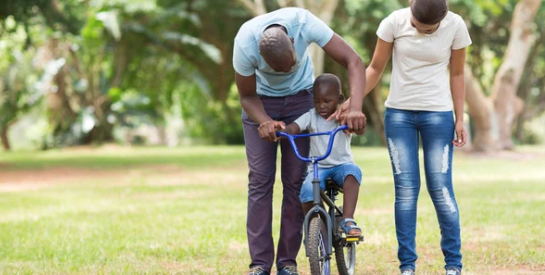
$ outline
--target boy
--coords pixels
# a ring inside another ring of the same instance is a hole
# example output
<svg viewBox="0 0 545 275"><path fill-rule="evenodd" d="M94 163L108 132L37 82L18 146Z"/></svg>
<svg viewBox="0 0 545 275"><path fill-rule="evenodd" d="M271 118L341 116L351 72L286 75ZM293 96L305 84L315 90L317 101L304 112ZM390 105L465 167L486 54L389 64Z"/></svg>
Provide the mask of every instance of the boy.
<svg viewBox="0 0 545 275"><path fill-rule="evenodd" d="M357 202L360 184L362 176L360 168L354 163L350 148L351 135L344 132L338 132L334 140L333 147L330 155L319 163L319 171L320 187L325 191L325 179L329 177L344 189L343 215L343 219L340 226L347 236L354 236L359 237L361 234L361 229L357 225L353 218ZM332 131L341 125L337 122L327 120L337 109L344 99L341 90L340 80L334 74L323 74L316 79L313 86L314 104L314 108L297 119L286 127L283 131L290 134L297 134L305 130L312 132L321 132ZM313 206L312 183L313 177L312 164L301 189L300 198L305 215ZM330 137L326 135L311 137L310 152L310 156L319 156L324 154L327 150L328 144ZM362 136L364 129L355 133Z"/></svg>

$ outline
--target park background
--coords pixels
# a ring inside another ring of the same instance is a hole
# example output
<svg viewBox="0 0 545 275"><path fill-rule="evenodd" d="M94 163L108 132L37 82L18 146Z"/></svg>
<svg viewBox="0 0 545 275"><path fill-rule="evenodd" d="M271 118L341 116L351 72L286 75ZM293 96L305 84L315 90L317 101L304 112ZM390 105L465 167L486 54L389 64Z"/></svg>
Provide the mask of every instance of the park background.
<svg viewBox="0 0 545 275"><path fill-rule="evenodd" d="M0 258L0 274L243 274L249 263L245 231L247 176L239 103L231 60L235 34L243 23L253 17L286 6L304 7L318 16L353 46L368 65L376 42L376 30L381 20L394 10L408 6L407 0L18 0L0 0ZM545 117L545 4L540 0L449 0L451 10L463 16L474 44L467 48L466 87L466 123L472 140L469 145L455 153L454 168L455 188L461 215L465 274L545 274ZM369 125L366 135L353 139L354 158L365 174L355 218L362 224L366 241L357 247L358 274L397 274L395 229L393 223L393 185L383 126L384 100L388 96L390 65L381 81L363 102ZM423 181L419 206L418 230L419 274L440 274L443 264L436 216ZM346 71L315 47L310 49L316 73L329 72L340 76L345 94L348 88ZM276 180L274 231L277 235L282 184ZM308 264L302 251L299 257L300 271L308 273Z"/></svg>

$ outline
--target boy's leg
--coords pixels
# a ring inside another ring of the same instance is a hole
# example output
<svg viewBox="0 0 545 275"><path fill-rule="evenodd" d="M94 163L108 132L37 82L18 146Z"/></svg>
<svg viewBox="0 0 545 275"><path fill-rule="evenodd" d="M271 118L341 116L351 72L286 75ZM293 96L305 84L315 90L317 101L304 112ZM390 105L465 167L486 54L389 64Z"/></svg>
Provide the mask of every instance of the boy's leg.
<svg viewBox="0 0 545 275"><path fill-rule="evenodd" d="M313 205L312 181L314 177L313 175L313 171L311 169L307 174L307 175L301 188L301 191L299 196L301 203L304 215L305 215L312 209Z"/></svg>
<svg viewBox="0 0 545 275"><path fill-rule="evenodd" d="M312 209L314 205L313 198L313 183L314 175L313 170L309 170L307 175L305 179L299 196L302 206L303 211L305 215ZM321 190L325 190L325 179L330 176L332 172L332 168L319 168L319 174L320 186Z"/></svg>
<svg viewBox="0 0 545 275"><path fill-rule="evenodd" d="M343 187L344 192L343 197L343 220L348 218L353 219L355 210L357 204L359 193L359 189L362 177L361 169L357 165L350 163L338 166L334 168L333 176L333 180L338 184ZM357 235L361 234L361 230L354 228L348 231L348 235ZM354 225L354 222L347 222L346 225Z"/></svg>

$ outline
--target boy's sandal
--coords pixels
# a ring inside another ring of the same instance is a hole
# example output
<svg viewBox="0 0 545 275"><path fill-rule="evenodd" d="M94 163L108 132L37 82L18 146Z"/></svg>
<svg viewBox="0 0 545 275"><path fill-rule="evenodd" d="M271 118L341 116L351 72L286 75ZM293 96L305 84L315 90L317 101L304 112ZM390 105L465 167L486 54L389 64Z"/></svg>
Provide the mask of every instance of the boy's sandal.
<svg viewBox="0 0 545 275"><path fill-rule="evenodd" d="M357 224L354 219L349 218L343 219L340 224L340 227L348 237L360 237L361 235L362 230L361 229ZM355 229L359 230L359 234L357 234L349 235L350 230L353 230L351 229ZM350 225L346 225L347 222L351 222L354 223Z"/></svg>

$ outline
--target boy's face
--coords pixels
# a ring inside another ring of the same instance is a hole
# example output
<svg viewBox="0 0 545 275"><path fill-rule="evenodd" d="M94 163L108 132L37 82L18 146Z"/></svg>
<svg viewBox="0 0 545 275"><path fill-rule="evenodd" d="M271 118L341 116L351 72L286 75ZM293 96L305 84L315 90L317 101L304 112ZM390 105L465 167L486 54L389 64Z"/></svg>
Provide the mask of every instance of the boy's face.
<svg viewBox="0 0 545 275"><path fill-rule="evenodd" d="M318 114L322 117L327 119L330 116L337 110L338 104L343 100L343 96L340 92L330 88L326 86L324 87L318 86L314 92L314 106Z"/></svg>

